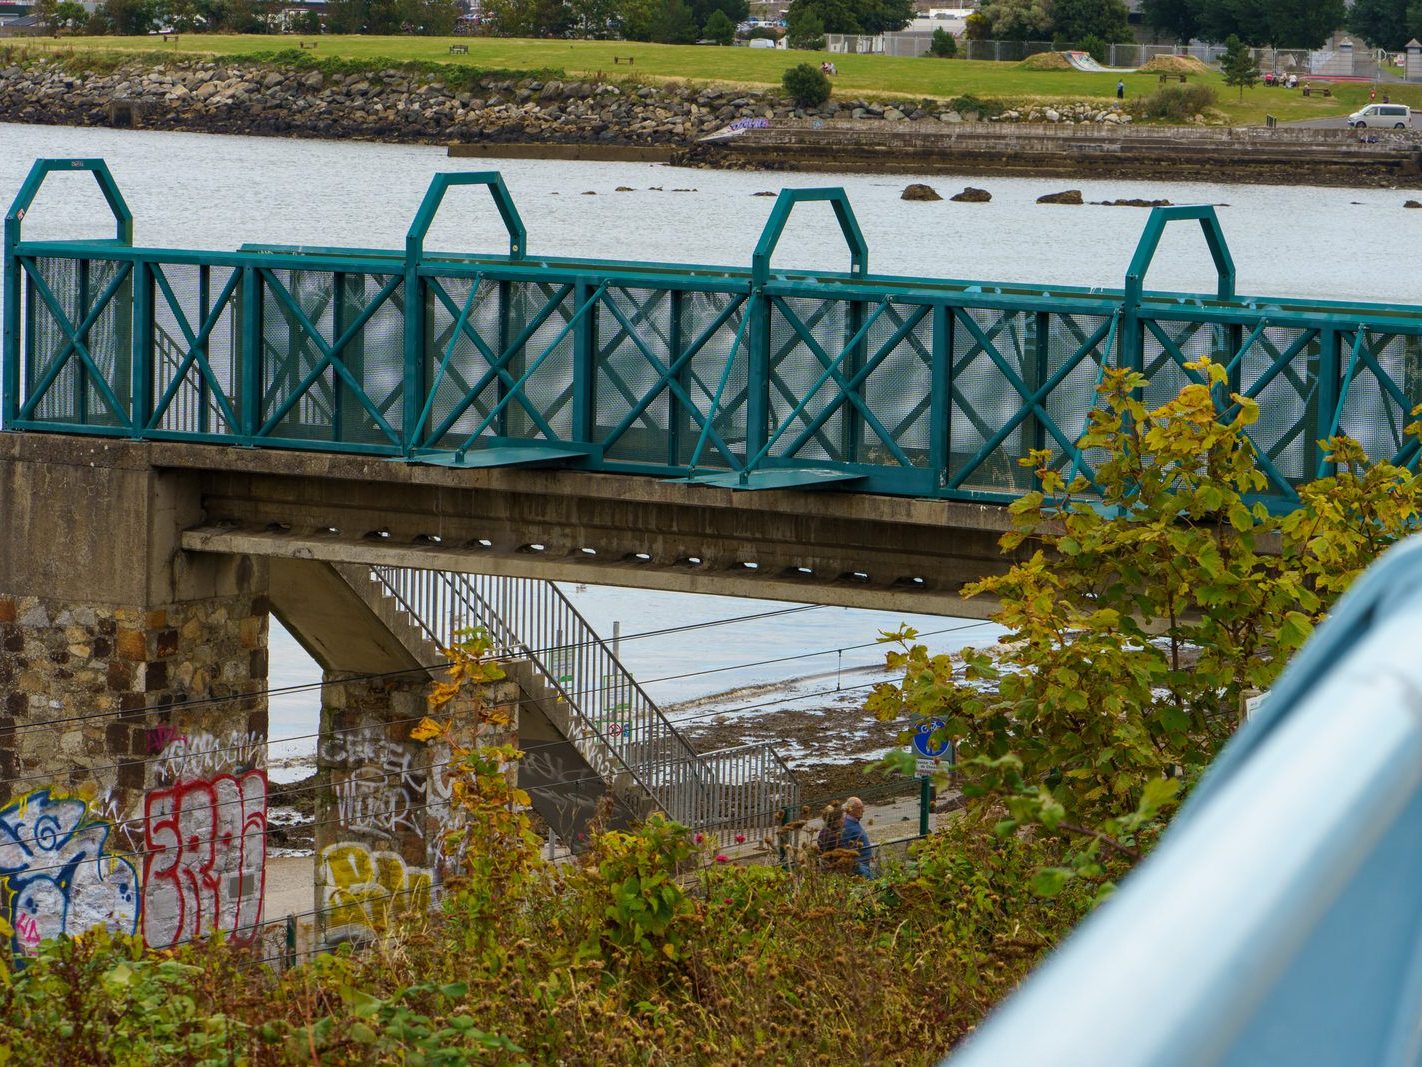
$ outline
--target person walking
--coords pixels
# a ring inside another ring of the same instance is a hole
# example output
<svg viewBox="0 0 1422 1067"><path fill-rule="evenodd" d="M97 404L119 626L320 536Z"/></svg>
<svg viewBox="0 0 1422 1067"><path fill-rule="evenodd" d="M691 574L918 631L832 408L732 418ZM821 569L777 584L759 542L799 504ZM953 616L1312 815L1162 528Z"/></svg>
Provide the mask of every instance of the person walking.
<svg viewBox="0 0 1422 1067"><path fill-rule="evenodd" d="M855 873L864 878L871 878L875 877L872 867L873 857L872 847L868 836L861 823L865 808L863 801L855 795L847 799L843 806L844 817L841 832L841 847L847 849L857 849L858 855L855 866Z"/></svg>
<svg viewBox="0 0 1422 1067"><path fill-rule="evenodd" d="M1125 91L1125 88L1123 79L1118 79L1118 83L1116 89L1116 95L1118 100L1123 100Z"/></svg>

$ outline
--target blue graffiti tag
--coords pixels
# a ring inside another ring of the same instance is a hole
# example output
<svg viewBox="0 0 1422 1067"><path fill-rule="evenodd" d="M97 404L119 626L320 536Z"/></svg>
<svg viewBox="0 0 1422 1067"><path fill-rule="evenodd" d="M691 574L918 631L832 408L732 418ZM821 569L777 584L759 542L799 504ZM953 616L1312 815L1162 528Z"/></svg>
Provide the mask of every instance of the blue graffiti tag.
<svg viewBox="0 0 1422 1067"><path fill-rule="evenodd" d="M0 810L0 881L5 887L4 916L12 930L12 946L16 954L32 955L42 940L82 932L100 925L128 934L137 931L139 916L138 879L133 865L127 859L104 854L111 828L109 823L92 818L87 802L79 798L53 796L48 788L32 793Z"/></svg>

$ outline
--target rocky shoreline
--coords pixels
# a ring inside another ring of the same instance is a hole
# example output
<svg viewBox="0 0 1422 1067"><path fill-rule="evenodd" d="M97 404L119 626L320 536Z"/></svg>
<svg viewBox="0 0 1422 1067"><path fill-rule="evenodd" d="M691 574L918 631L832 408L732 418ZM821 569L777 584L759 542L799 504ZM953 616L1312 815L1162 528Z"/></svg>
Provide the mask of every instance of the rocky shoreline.
<svg viewBox="0 0 1422 1067"><path fill-rule="evenodd" d="M973 99L898 101L832 99L816 109L797 108L778 92L720 86L596 79L571 80L479 73L464 68L369 66L313 61L293 52L290 61L217 60L201 56L100 62L84 53L56 56L10 51L0 55L0 121L52 125L131 127L163 130L450 145L453 155L492 155L498 145L523 158L619 158L618 152L641 152L682 165L775 170L808 169L1148 178L1168 173L1172 178L1330 184L1413 184L1419 168L1416 144L1378 152L1371 166L1348 145L1324 146L1328 159L1276 135L1268 146L1222 145L1198 152L1198 137L1251 133L1195 125L1183 128L1133 126L1129 112L1093 101L1007 106ZM703 139L735 127L754 127L718 146ZM1141 137L1178 142L1144 152ZM1063 135L1055 143L1033 129Z"/></svg>
<svg viewBox="0 0 1422 1067"><path fill-rule="evenodd" d="M104 73L58 59L41 58L0 68L0 120L44 124L132 126L240 134L343 138L422 143L523 143L686 146L729 125L746 121L839 120L872 125L924 121L953 125L979 122L1058 121L1065 123L1129 124L1130 116L1092 101L993 112L977 101L831 99L819 108L797 108L777 92L716 86L478 76L387 68L341 73L305 65L291 66L197 59L152 65L135 62Z"/></svg>

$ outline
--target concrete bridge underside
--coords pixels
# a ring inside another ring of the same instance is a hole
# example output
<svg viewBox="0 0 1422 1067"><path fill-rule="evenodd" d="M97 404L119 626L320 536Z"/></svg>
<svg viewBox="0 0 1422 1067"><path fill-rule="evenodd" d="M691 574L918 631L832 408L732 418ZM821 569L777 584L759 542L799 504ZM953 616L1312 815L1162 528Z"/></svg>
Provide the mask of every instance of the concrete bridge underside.
<svg viewBox="0 0 1422 1067"><path fill-rule="evenodd" d="M0 460L166 471L183 499L179 545L188 552L403 566L972 617L983 617L993 604L960 597L963 584L1006 568L1010 560L996 546L1009 518L1000 506L821 491L738 491L635 476L528 468L452 469L361 457L177 443L112 441L57 435L0 435Z"/></svg>

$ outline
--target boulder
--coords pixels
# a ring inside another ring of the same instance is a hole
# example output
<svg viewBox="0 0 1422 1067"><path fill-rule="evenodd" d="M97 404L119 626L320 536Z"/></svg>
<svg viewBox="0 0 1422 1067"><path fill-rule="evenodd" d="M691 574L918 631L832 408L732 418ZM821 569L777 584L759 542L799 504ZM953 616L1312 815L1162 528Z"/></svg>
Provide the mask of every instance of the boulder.
<svg viewBox="0 0 1422 1067"><path fill-rule="evenodd" d="M929 185L920 183L913 183L905 187L901 195L901 199L909 201L940 201L944 198Z"/></svg>
<svg viewBox="0 0 1422 1067"><path fill-rule="evenodd" d="M1422 209L1422 202L1418 202L1418 201L1410 199L1404 202L1403 207L1409 209Z"/></svg>
<svg viewBox="0 0 1422 1067"><path fill-rule="evenodd" d="M991 194L986 190L969 186L959 193L951 197L950 200L956 202L985 203L991 201Z"/></svg>
<svg viewBox="0 0 1422 1067"><path fill-rule="evenodd" d="M1061 192L1044 195L1036 199L1038 204L1057 204L1080 205L1084 203L1082 193L1078 190L1067 190Z"/></svg>

